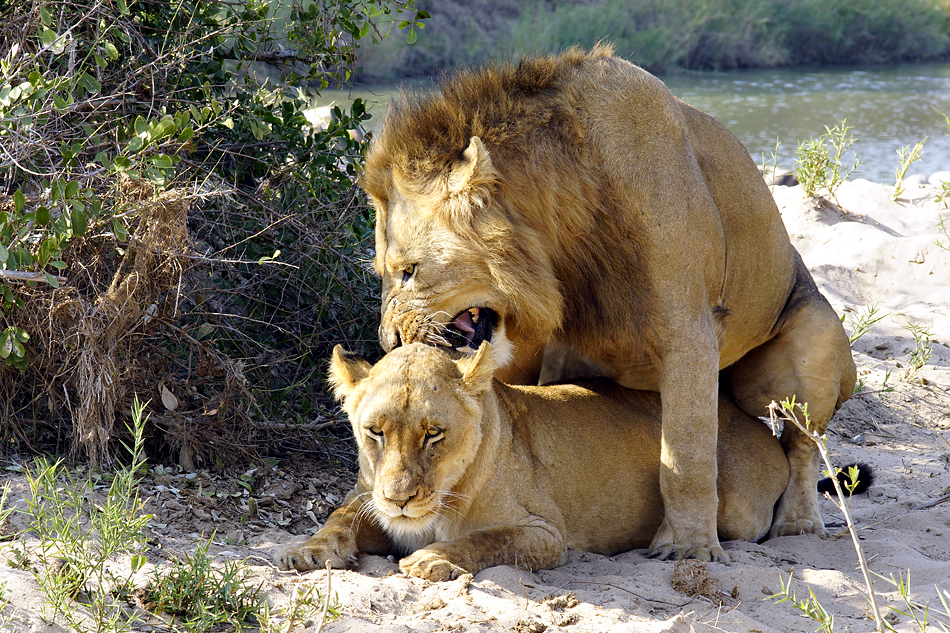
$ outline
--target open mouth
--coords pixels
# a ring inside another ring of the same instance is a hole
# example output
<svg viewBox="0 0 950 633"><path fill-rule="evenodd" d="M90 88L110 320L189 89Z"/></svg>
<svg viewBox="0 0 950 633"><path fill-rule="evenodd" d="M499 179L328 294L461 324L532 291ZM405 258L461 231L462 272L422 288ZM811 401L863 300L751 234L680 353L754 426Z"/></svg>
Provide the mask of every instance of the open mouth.
<svg viewBox="0 0 950 633"><path fill-rule="evenodd" d="M468 348L473 351L478 349L482 341L491 342L493 330L497 327L499 318L496 312L487 308L472 307L459 313L446 327L442 335L448 342L450 346L460 349Z"/></svg>

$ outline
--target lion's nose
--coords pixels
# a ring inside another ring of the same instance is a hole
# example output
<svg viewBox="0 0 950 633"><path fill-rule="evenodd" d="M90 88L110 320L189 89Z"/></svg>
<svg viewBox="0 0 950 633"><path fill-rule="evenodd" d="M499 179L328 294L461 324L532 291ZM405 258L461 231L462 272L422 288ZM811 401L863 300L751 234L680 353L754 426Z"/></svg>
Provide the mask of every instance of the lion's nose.
<svg viewBox="0 0 950 633"><path fill-rule="evenodd" d="M385 496L386 500L401 509L404 509L408 502L416 497L418 493L418 488L410 492L406 491L386 491Z"/></svg>

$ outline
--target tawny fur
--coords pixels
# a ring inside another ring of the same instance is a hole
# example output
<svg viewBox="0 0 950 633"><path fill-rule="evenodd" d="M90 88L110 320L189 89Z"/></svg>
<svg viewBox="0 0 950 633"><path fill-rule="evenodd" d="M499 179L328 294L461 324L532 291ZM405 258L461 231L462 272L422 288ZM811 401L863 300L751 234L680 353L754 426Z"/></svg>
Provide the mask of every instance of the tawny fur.
<svg viewBox="0 0 950 633"><path fill-rule="evenodd" d="M572 350L626 387L661 391L663 406L662 488L666 515L650 548L655 555L727 560L716 538L716 414L718 393L727 392L746 413L765 416L769 402L792 397L807 403L816 430L822 432L841 403L851 395L856 376L845 331L792 247L773 199L746 149L714 119L673 97L661 81L601 47L463 72L442 82L440 93L396 98L369 153L361 181L377 210L375 267L383 279L380 338L385 349L415 341L442 343L444 328L468 308L489 308L499 315L499 325L491 340L502 381L537 383L546 345ZM791 462L790 486L779 507L773 535L824 531L816 496L817 454L809 439L791 430L782 439Z"/></svg>
<svg viewBox="0 0 950 633"><path fill-rule="evenodd" d="M446 580L502 563L532 570L563 564L567 548L609 554L647 546L664 517L659 485L660 455L660 404L658 394L624 389L604 379L571 386L511 387L492 379L494 367L489 344L483 344L476 355L455 359L446 350L414 343L395 350L374 366L335 349L330 377L350 419L359 449L360 474L356 488L308 542L283 549L276 558L280 568L304 570L323 567L327 561L338 568L354 565L358 551L401 556L400 567L409 574L432 580ZM723 399L719 403L718 529L722 538L758 540L768 532L774 507L788 480L788 463L780 445L766 426Z"/></svg>

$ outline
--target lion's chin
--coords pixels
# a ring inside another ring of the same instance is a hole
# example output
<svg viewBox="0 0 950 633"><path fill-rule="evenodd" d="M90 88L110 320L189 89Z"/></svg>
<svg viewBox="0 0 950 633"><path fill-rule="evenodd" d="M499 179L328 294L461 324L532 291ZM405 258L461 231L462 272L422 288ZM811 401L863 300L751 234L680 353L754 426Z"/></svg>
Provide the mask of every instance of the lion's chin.
<svg viewBox="0 0 950 633"><path fill-rule="evenodd" d="M447 324L442 335L449 345L461 351L475 352L483 341L492 342L492 336L500 321L498 313L487 307L470 307L458 313L451 322Z"/></svg>
<svg viewBox="0 0 950 633"><path fill-rule="evenodd" d="M404 515L394 516L382 511L377 506L376 518L379 523L399 547L403 551L407 553L423 547L433 542L436 522L438 515L432 511L420 516L415 517Z"/></svg>

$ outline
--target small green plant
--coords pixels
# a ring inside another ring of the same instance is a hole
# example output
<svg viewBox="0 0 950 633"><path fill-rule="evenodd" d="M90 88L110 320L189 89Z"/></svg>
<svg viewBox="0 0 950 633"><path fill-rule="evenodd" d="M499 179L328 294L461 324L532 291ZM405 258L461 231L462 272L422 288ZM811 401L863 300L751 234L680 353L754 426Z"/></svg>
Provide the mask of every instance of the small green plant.
<svg viewBox="0 0 950 633"><path fill-rule="evenodd" d="M944 208L950 208L950 181L940 181L940 190L935 193L934 199L937 203L942 204ZM941 228L946 236L946 229L944 229L941 221Z"/></svg>
<svg viewBox="0 0 950 633"><path fill-rule="evenodd" d="M768 158L763 151L762 158L762 163L761 168L763 176L766 178L767 184L771 185L775 185L775 175L779 168L778 161L778 156L780 148L780 141L777 136L773 150L771 149Z"/></svg>
<svg viewBox="0 0 950 633"><path fill-rule="evenodd" d="M851 332L849 335L849 343L852 345L865 334L869 331L872 326L886 317L886 313L880 314L877 306L869 305L863 311L855 316L854 313L848 314L848 321L851 326ZM842 323L844 320L844 316L842 316Z"/></svg>
<svg viewBox="0 0 950 633"><path fill-rule="evenodd" d="M807 410L807 403L796 403L793 398L779 404L774 402L770 406L770 423L773 428L778 428L781 422L794 425L814 442L826 467L825 474L830 477L835 489L836 497L831 499L843 514L856 552L867 590L866 595L878 632L897 631L892 623L882 616L874 586L872 576L882 579L896 587L905 605L906 611L890 607L894 611L913 618L922 633L927 631L929 616L934 612L942 618L950 618L950 592L936 589L944 611L937 611L910 599L909 571L906 582L900 574L897 579L884 577L870 570L854 525L848 501L857 484L858 468L853 466L846 474L844 484L838 476L842 470L833 466L827 448L827 435L820 435L813 430ZM780 590L767 599L777 599L777 603L789 601L806 616L819 623L819 631L832 633L835 617L822 606L810 588L808 598L800 600L792 584L792 575L786 583L780 576ZM942 631L948 631L947 626L943 621L937 620ZM849 496L844 496L844 490L849 491Z"/></svg>
<svg viewBox="0 0 950 633"><path fill-rule="evenodd" d="M775 599L777 605L788 601L806 617L810 618L819 624L818 633L831 633L834 629L834 615L826 610L815 595L812 589L808 586L809 598L799 599L797 595L797 590L793 585L793 574L790 574L788 580L784 581L780 575L779 579L780 587L779 591L765 599Z"/></svg>
<svg viewBox="0 0 950 633"><path fill-rule="evenodd" d="M895 579L893 574L887 577L873 572L876 577L892 585L898 592L905 607L904 609L888 607L893 611L913 620L921 632L926 632L930 623L931 615L943 633L949 631L950 619L950 593L937 587L937 593L944 611L932 610L928 604L922 604L912 599L910 585L910 573L909 569L905 577L901 572ZM889 631L894 627L888 626Z"/></svg>
<svg viewBox="0 0 950 633"><path fill-rule="evenodd" d="M856 172L861 163L860 159L856 155L853 167L845 167L842 161L845 155L855 142L850 126L846 126L846 119L842 119L832 128L825 126L826 133L817 138L803 141L796 150L795 172L804 191L809 196L818 196L823 190L837 202L836 193L841 184Z"/></svg>
<svg viewBox="0 0 950 633"><path fill-rule="evenodd" d="M936 241L936 245L940 248L944 250L950 251L950 226L947 225L947 218L942 217L938 223L938 227L943 235L943 236L947 238L947 243L945 243L939 239ZM950 181L948 181L943 183L944 190L950 195Z"/></svg>
<svg viewBox="0 0 950 633"><path fill-rule="evenodd" d="M827 448L827 435L820 435L813 429L807 411L807 403L796 403L794 397L779 404L772 402L770 406L770 421L773 428L778 428L780 419L786 424L792 424L812 440L815 444L826 467L826 474L830 477L837 496L832 500L844 516L857 555L860 568L868 591L867 595L878 631L883 633L886 624L881 615L870 571L850 512L849 503L838 477L841 470L833 466ZM810 590L811 599L804 604L813 611L816 607L821 610L813 612L819 615L825 612ZM857 482L857 467L849 473L851 484L848 489L852 491ZM833 617L828 621L827 628L818 629L831 632L833 624ZM806 610L795 601L793 593L792 601L799 609ZM824 627L825 620L819 620Z"/></svg>
<svg viewBox="0 0 950 633"><path fill-rule="evenodd" d="M328 564L327 569L327 583L326 592L322 595L314 582L296 589L285 607L272 612L266 601L259 617L261 633L289 633L302 623L320 613L319 623L317 629L317 633L321 631L324 623L340 616L339 604L330 602L331 588L331 571Z"/></svg>
<svg viewBox="0 0 950 633"><path fill-rule="evenodd" d="M144 563L145 527L152 516L141 513L143 502L139 500L138 485L144 465L143 432L147 418L143 414L145 405L136 398L132 411L133 419L129 429L133 439L132 446L124 445L130 454L130 463L111 475L111 482L102 499L92 475L80 480L63 467L62 461L51 463L44 458L37 459L35 471L26 471L30 492L25 513L31 517L30 528L39 538L39 543L28 553L36 556L40 563L33 572L47 597L47 606L64 619L71 630L81 632L129 631L136 618L114 604L110 588L117 579L105 566L116 554L132 552L130 572L134 572ZM74 608L77 601L87 604L92 615L91 622Z"/></svg>
<svg viewBox="0 0 950 633"><path fill-rule="evenodd" d="M10 604L10 601L4 598L7 592L7 586L5 582L0 585L0 630L4 630L7 629L10 618L7 612L7 608ZM11 626L9 630L13 630Z"/></svg>
<svg viewBox="0 0 950 633"><path fill-rule="evenodd" d="M915 347L911 351L907 367L902 374L902 378L907 381L914 380L919 372L926 364L930 359L932 352L931 344L932 340L932 333L930 329L919 323L912 323L905 326L905 329L909 331L913 337L915 342Z"/></svg>
<svg viewBox="0 0 950 633"><path fill-rule="evenodd" d="M258 626L259 615L265 607L265 599L260 593L260 586L255 587L248 584L249 569L241 561L228 561L220 568L214 566L208 551L211 539L199 543L194 555L185 554L166 572L154 571L144 593L143 601L152 611L171 615L177 620L177 624L190 633L202 633L221 625L230 625L238 631Z"/></svg>
<svg viewBox="0 0 950 633"><path fill-rule="evenodd" d="M926 138L924 138L912 148L905 146L897 150L899 158L899 164L895 173L895 186L892 199L897 200L903 194L905 190L903 182L910 165L921 158L923 148Z"/></svg>

